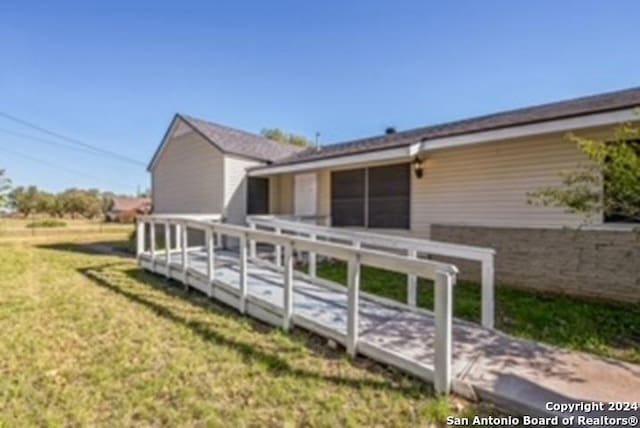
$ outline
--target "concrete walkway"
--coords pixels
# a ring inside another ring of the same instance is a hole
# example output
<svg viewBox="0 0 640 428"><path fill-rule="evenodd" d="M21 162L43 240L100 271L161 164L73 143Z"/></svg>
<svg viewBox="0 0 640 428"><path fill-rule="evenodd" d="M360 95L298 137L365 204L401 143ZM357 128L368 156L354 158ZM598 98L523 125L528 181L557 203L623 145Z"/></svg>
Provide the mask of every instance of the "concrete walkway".
<svg viewBox="0 0 640 428"><path fill-rule="evenodd" d="M547 403L567 404L584 401L609 402L640 402L640 366L588 354L564 350L513 337L470 323L455 319L453 329L454 392L467 397L486 400L506 409L529 415L546 416L560 415L617 416L640 415L639 411L615 412L606 410L598 412L563 412L548 408ZM434 318L428 310L413 310L407 305L362 296L360 307L360 340L357 351L373 359L396 366L428 381L433 368ZM294 282L294 325L343 343L346 331L347 311L346 289L337 285L331 286L299 277ZM283 276L276 268L250 261L248 272L248 286L249 302L261 309L250 314L277 325L283 299ZM233 291L238 289L238 263L235 253L217 251L213 297L233 306ZM210 292L206 283L206 254L201 251L190 251L189 259L189 284L206 292ZM155 263L151 263L149 255L144 253L140 264L145 268L183 281L183 274L180 269L180 254L171 254L171 268L167 272L164 256L158 255Z"/></svg>

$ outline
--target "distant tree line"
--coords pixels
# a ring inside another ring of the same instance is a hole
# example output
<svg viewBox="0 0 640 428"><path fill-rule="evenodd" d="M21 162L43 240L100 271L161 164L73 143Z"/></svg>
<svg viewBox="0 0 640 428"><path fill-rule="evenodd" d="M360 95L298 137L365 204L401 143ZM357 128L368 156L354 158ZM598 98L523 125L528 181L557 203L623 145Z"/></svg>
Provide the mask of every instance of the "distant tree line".
<svg viewBox="0 0 640 428"><path fill-rule="evenodd" d="M1 169L0 170L0 208L1 208L5 205L7 198L7 194L11 186L9 185L11 184L10 180L6 177L5 172L5 170Z"/></svg>
<svg viewBox="0 0 640 428"><path fill-rule="evenodd" d="M34 186L18 186L8 193L8 205L25 217L36 214L44 214L54 217L86 218L90 219L104 216L111 206L113 198L117 196L114 192L101 192L95 188L86 190L73 188L57 193L53 193L41 190Z"/></svg>

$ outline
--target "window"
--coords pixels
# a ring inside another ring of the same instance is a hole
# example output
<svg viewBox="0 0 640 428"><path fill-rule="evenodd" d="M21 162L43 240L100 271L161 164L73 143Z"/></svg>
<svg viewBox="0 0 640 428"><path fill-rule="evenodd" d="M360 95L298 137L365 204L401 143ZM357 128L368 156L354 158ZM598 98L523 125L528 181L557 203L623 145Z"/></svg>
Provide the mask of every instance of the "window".
<svg viewBox="0 0 640 428"><path fill-rule="evenodd" d="M403 163L394 165L333 172L331 176L331 203L332 225L337 226L358 226L374 228L399 228L408 229L410 222L410 164Z"/></svg>
<svg viewBox="0 0 640 428"><path fill-rule="evenodd" d="M365 169L352 170L333 172L331 175L331 203L332 225L337 226L365 226L365 212L364 208L365 198Z"/></svg>
<svg viewBox="0 0 640 428"><path fill-rule="evenodd" d="M396 228L409 229L410 192L410 167L406 164L369 168L368 173L368 226L372 228Z"/></svg>
<svg viewBox="0 0 640 428"><path fill-rule="evenodd" d="M247 214L251 215L254 214L269 214L269 180L266 178L249 177L247 185Z"/></svg>

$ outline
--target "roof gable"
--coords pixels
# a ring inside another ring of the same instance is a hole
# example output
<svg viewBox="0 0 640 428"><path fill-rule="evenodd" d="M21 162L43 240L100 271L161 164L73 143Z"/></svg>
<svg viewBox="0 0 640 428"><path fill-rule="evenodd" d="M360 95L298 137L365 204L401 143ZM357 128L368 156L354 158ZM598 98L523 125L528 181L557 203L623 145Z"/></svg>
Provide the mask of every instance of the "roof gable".
<svg viewBox="0 0 640 428"><path fill-rule="evenodd" d="M176 114L172 120L159 146L153 156L147 168L150 172L154 167L168 141L178 133L183 132L180 128L185 126L202 137L224 154L230 154L246 158L270 163L290 156L304 149L290 144L274 141L259 135L180 114Z"/></svg>

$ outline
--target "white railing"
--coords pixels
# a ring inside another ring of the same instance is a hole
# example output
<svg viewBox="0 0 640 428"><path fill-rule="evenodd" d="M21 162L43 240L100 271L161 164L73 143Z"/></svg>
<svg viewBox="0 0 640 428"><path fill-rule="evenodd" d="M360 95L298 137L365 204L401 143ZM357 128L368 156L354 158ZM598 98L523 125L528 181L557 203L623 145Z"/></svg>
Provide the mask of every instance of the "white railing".
<svg viewBox="0 0 640 428"><path fill-rule="evenodd" d="M263 229L273 230L277 235L282 233L306 236L313 240L338 241L346 243L358 248L362 246L396 254L404 254L412 258L420 258L432 255L457 258L479 262L481 266L481 324L487 328L494 328L495 310L495 290L494 265L495 249L471 246L385 234L340 229L292 221L280 217L262 215L248 217L247 222L250 228L255 229L259 227ZM407 281L407 303L414 308L417 304L417 276L408 274ZM315 253L310 252L308 255L309 277L316 278L317 257ZM280 264L279 249L276 248L275 263ZM255 247L252 243L252 252ZM250 254L254 257L255 253Z"/></svg>
<svg viewBox="0 0 640 428"><path fill-rule="evenodd" d="M452 264L414 258L346 245L238 226L213 222L186 216L151 216L138 216L137 231L137 253L139 260L149 258L152 266L165 262L168 276L171 269L170 254L178 249L180 253L181 278L186 286L190 269L188 254L189 248L188 228L205 232L206 268L208 283L208 295L212 297L215 284L215 236L224 236L238 239L239 287L239 311L245 312L248 292L247 287L247 275L251 242L265 243L284 249L282 268L284 293L282 305L283 309L282 328L289 331L293 323L294 252L305 252L322 255L345 261L348 265L346 350L352 357L358 352L359 334L359 302L362 264L433 280L435 297L435 328L433 380L436 391L445 394L450 392L452 380L452 290L458 270ZM165 241L164 258L160 261L155 243L155 229L157 225L162 225L166 234L172 227L181 232L176 234L178 241L171 245L169 232ZM150 225L150 240L145 240L146 224Z"/></svg>

